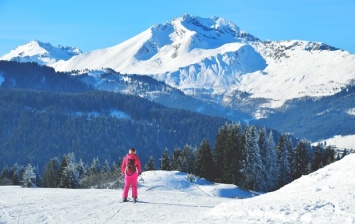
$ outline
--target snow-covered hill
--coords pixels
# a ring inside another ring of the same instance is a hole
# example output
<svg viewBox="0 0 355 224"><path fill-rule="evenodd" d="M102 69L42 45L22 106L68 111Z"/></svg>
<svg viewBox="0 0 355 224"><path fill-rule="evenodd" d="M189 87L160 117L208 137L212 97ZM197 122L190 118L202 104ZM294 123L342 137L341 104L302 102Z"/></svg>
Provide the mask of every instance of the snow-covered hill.
<svg viewBox="0 0 355 224"><path fill-rule="evenodd" d="M131 202L121 203L122 190L68 189L35 189L6 186L0 186L0 223L133 223L225 223L324 223L335 224L339 223L350 224L355 223L355 194L353 190L355 186L355 154L350 154L343 159L307 176L302 177L277 191L253 197L252 193L243 191L232 185L212 183L201 179L189 182L186 174L174 171L149 171L143 173L139 186L139 202L135 204Z"/></svg>
<svg viewBox="0 0 355 224"><path fill-rule="evenodd" d="M9 53L4 55L5 56L0 57L0 60L9 60L21 62L35 62L41 65L46 65L50 66L59 60L67 60L74 56L82 53L78 48L72 47L66 47L62 46L54 47L49 43L45 43L35 40L30 41L30 42L20 46L13 50Z"/></svg>

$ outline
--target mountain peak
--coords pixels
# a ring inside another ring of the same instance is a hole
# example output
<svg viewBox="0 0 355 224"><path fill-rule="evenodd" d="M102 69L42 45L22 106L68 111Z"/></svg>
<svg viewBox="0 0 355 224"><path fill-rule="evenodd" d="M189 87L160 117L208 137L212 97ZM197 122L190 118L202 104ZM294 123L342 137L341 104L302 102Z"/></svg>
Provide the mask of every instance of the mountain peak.
<svg viewBox="0 0 355 224"><path fill-rule="evenodd" d="M249 34L242 30L234 23L224 18L216 16L208 18L203 18L195 16L189 14L185 14L181 19L181 24L187 28L194 30L203 34L205 34L206 37L215 39L220 38L224 39L225 38L229 39L230 42L235 42L260 41L259 39Z"/></svg>
<svg viewBox="0 0 355 224"><path fill-rule="evenodd" d="M23 62L36 62L42 65L50 65L60 60L68 60L73 56L78 55L82 53L78 48L74 47L66 47L59 45L57 48L49 43L47 43L37 40L31 40L31 41L23 45L17 47L9 53L1 57L0 60L7 60Z"/></svg>

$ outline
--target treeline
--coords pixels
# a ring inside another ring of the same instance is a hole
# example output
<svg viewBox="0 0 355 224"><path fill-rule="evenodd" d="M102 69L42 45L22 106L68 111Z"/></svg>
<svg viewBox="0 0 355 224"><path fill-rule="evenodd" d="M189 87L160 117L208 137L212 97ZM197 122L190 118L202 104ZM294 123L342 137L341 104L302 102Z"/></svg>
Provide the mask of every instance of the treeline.
<svg viewBox="0 0 355 224"><path fill-rule="evenodd" d="M49 159L51 160L46 164L43 175L40 175L38 168L29 164L25 167L17 164L14 164L11 168L7 167L4 167L0 175L0 185L19 185L25 187L63 188L116 188L122 186L123 181L119 179L121 171L120 169L121 163L116 164L114 161L111 166L106 159L102 165L97 157L93 159L90 165L84 163L82 159L77 162L74 153L69 153L64 155L60 161L57 157Z"/></svg>
<svg viewBox="0 0 355 224"><path fill-rule="evenodd" d="M267 132L265 128L258 128L254 126L247 126L243 128L240 124L226 124L220 128L217 134L214 147L213 148L207 140L203 141L194 154L186 153L186 150L175 149L170 159L167 154L163 155L161 162L161 169L166 170L179 170L197 175L213 181L234 184L245 189L263 192L267 192L275 190L285 185L302 176L310 173L333 162L337 159L334 148L330 146L318 145L313 148L308 140L298 140L294 146L291 137L283 133L279 138L275 144L273 131ZM188 169L189 164L193 164L194 169Z"/></svg>
<svg viewBox="0 0 355 224"><path fill-rule="evenodd" d="M319 144L315 147L311 146L308 140L299 140L294 147L290 136L283 133L275 144L273 131L268 131L264 128L259 128L252 126L243 127L239 124L226 124L220 128L216 136L216 143L213 148L207 139L203 140L198 147L193 147L186 144L183 148L176 147L171 154L166 147L161 156L157 158L150 156L144 167L144 171L154 170L158 167L162 170L177 170L205 178L211 181L234 184L245 189L263 192L273 191L304 175L311 173L341 158L339 153L336 157L334 147ZM120 186L121 182L116 180L120 177L120 170L122 158L118 158L118 163L109 164L107 159L102 165L98 158L94 158L90 165L84 164L82 159L77 162L73 152L63 155L61 162L56 158L52 158L45 166L43 177L39 175L38 170L30 164L25 167L15 164L12 168L4 167L0 177L0 184L10 184L21 185L25 187L33 187L38 186L42 187L81 188L95 187L100 188L112 188ZM155 163L159 160L159 164Z"/></svg>

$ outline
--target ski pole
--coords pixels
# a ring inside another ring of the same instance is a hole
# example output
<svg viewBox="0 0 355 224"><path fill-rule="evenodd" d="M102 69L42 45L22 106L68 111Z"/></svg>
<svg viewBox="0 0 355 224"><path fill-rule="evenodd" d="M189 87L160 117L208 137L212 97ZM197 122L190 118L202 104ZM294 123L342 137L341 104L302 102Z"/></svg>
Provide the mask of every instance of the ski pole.
<svg viewBox="0 0 355 224"><path fill-rule="evenodd" d="M117 179L117 181L123 178L124 176L124 174L120 174L122 175Z"/></svg>

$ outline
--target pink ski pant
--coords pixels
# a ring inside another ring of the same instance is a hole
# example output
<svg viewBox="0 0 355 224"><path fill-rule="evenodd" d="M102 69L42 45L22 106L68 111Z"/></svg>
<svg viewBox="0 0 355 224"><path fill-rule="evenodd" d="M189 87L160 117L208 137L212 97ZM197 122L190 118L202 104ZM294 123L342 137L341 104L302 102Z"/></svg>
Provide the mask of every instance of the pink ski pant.
<svg viewBox="0 0 355 224"><path fill-rule="evenodd" d="M137 198L138 196L138 192L137 188L138 184L138 174L139 173L135 172L131 175L129 175L125 174L125 183L123 192L122 197L127 199L130 186L132 186L132 196L133 198Z"/></svg>

